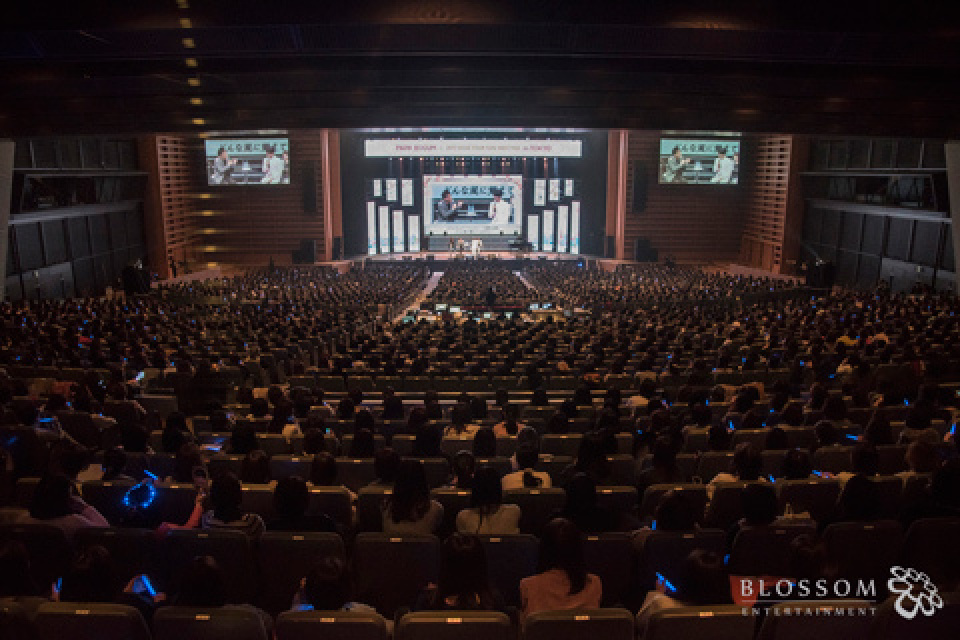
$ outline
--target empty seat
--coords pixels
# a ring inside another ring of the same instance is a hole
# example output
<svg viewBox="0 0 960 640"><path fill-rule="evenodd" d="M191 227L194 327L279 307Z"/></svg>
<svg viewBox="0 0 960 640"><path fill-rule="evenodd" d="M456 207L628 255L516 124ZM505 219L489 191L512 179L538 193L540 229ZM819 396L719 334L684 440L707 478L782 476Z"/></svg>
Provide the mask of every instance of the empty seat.
<svg viewBox="0 0 960 640"><path fill-rule="evenodd" d="M184 566L195 557L209 555L215 559L223 573L228 602L235 603L252 602L255 595L255 587L257 583L256 566L250 541L244 533L236 530L213 530L192 529L188 530L174 530L168 533L163 543L167 571L172 572Z"/></svg>
<svg viewBox="0 0 960 640"><path fill-rule="evenodd" d="M503 613L486 611L424 611L422 612L410 613L402 617L396 626L394 637L398 640L504 640L514 631L509 617Z"/></svg>
<svg viewBox="0 0 960 640"><path fill-rule="evenodd" d="M605 533L598 535L587 535L584 539L584 558L587 571L596 575L601 579L603 596L602 605L606 607L611 606L622 606L631 583L635 563L632 559L634 552L629 533Z"/></svg>
<svg viewBox="0 0 960 640"><path fill-rule="evenodd" d="M670 579L678 575L680 566L692 550L701 549L715 552L723 556L725 552L726 542L726 533L719 530L704 529L694 532L668 532L652 531L646 539L637 559L637 579L641 589L652 590L656 583L656 574L659 573Z"/></svg>
<svg viewBox="0 0 960 640"><path fill-rule="evenodd" d="M228 607L218 608L202 608L170 606L158 609L153 620L154 640L221 640L225 638L232 640L268 640L268 632L259 614L252 609Z"/></svg>
<svg viewBox="0 0 960 640"><path fill-rule="evenodd" d="M258 558L262 573L262 592L261 605L265 610L274 615L289 608L294 594L298 590L300 581L319 559L330 556L345 558L344 544L339 535L334 533L288 533L267 531L262 536L257 549Z"/></svg>
<svg viewBox="0 0 960 640"><path fill-rule="evenodd" d="M576 456L582 438L582 434L546 434L541 437L540 446L540 451L545 454L569 456Z"/></svg>
<svg viewBox="0 0 960 640"><path fill-rule="evenodd" d="M635 513L638 506L638 493L636 487L632 486L602 486L597 489L598 506L619 513L627 513L631 514Z"/></svg>
<svg viewBox="0 0 960 640"><path fill-rule="evenodd" d="M328 640L386 640L387 636L386 624L383 618L375 613L366 613L335 611L299 611L281 613L276 620L276 640L314 640L319 637Z"/></svg>
<svg viewBox="0 0 960 640"><path fill-rule="evenodd" d="M521 510L520 528L522 533L539 534L550 519L556 512L563 509L566 499L566 492L562 489L554 487L543 489L510 489L503 492L503 502L517 504Z"/></svg>
<svg viewBox="0 0 960 640"><path fill-rule="evenodd" d="M778 492L781 509L791 508L794 513L808 512L813 519L820 521L828 517L833 513L840 490L838 481L831 479L793 480L777 481L776 486Z"/></svg>
<svg viewBox="0 0 960 640"><path fill-rule="evenodd" d="M536 537L524 534L491 536L481 536L487 559L488 572L491 584L499 590L508 605L521 606L519 587L520 580L535 574L537 570L539 543Z"/></svg>
<svg viewBox="0 0 960 640"><path fill-rule="evenodd" d="M745 611L743 607L732 605L719 605L707 607L681 607L664 609L654 613L648 621L645 630L641 630L643 640L673 640L693 638L708 638L712 640L752 640L757 619L749 609Z"/></svg>
<svg viewBox="0 0 960 640"><path fill-rule="evenodd" d="M847 640L867 637L874 616L870 615L872 605L868 601L850 599L846 600L790 601L777 604L768 612L758 635L758 640L808 640L813 637L819 640ZM815 605L819 615L790 615L790 610L798 607L807 608ZM843 616L831 612L843 609ZM909 634L900 637L922 637ZM856 615L849 615L851 608Z"/></svg>
<svg viewBox="0 0 960 640"><path fill-rule="evenodd" d="M634 640L634 619L632 614L625 609L612 608L608 609L592 609L535 613L527 617L524 626L524 640L582 640L586 638L602 638L606 640Z"/></svg>
<svg viewBox="0 0 960 640"><path fill-rule="evenodd" d="M731 573L735 575L752 576L786 576L791 574L790 562L792 541L800 535L816 536L816 528L811 524L798 524L794 525L745 528L739 531L733 543L728 565Z"/></svg>
<svg viewBox="0 0 960 640"><path fill-rule="evenodd" d="M430 582L436 582L438 578L439 542L435 536L393 536L377 533L359 533L356 538L354 552L354 572L357 600L374 606L385 617L392 618L399 607L410 605L422 589Z"/></svg>
<svg viewBox="0 0 960 640"><path fill-rule="evenodd" d="M150 640L151 636L147 626L139 611L135 607L117 604L52 602L41 605L37 611L36 626L41 640L88 640L92 638L99 640Z"/></svg>

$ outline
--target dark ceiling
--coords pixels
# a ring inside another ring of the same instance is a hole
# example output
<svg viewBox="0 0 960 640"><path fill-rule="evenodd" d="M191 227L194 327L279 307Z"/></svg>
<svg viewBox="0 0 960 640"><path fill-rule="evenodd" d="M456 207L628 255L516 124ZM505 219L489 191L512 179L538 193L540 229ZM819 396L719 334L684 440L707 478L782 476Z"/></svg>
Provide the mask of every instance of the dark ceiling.
<svg viewBox="0 0 960 640"><path fill-rule="evenodd" d="M949 137L960 134L960 24L952 2L883 3L757 0L752 2L600 0L582 2L451 0L363 1L327 0L292 3L268 0L164 0L91 3L91 1L15 3L15 16L4 16L0 53L0 135L176 131L317 127L446 126L615 127Z"/></svg>

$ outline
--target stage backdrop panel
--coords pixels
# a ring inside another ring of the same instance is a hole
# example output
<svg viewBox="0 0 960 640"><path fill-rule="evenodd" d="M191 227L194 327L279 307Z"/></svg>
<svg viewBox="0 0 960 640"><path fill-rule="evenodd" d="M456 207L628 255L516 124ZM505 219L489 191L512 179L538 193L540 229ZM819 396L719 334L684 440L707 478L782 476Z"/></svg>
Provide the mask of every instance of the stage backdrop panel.
<svg viewBox="0 0 960 640"><path fill-rule="evenodd" d="M376 207L374 202L367 202L367 224L368 238L367 251L368 255L375 255L377 252L377 235L376 212Z"/></svg>
<svg viewBox="0 0 960 640"><path fill-rule="evenodd" d="M407 227L408 251L413 252L417 252L421 250L420 243L420 216L408 216L407 221Z"/></svg>
<svg viewBox="0 0 960 640"><path fill-rule="evenodd" d="M532 215L527 217L527 240L531 244L534 251L540 251L540 217Z"/></svg>
<svg viewBox="0 0 960 640"><path fill-rule="evenodd" d="M570 254L580 254L580 201L573 201L571 205L570 242Z"/></svg>
<svg viewBox="0 0 960 640"><path fill-rule="evenodd" d="M382 255L390 252L390 216L389 207L385 206L380 206L378 211L379 223L379 248Z"/></svg>
<svg viewBox="0 0 960 640"><path fill-rule="evenodd" d="M393 210L393 252L400 253L404 251L404 212L401 210Z"/></svg>
<svg viewBox="0 0 960 640"><path fill-rule="evenodd" d="M554 210L543 210L543 250L549 252L554 251Z"/></svg>
<svg viewBox="0 0 960 640"><path fill-rule="evenodd" d="M568 247L567 243L568 237L568 205L559 205L557 212L557 252L568 252Z"/></svg>

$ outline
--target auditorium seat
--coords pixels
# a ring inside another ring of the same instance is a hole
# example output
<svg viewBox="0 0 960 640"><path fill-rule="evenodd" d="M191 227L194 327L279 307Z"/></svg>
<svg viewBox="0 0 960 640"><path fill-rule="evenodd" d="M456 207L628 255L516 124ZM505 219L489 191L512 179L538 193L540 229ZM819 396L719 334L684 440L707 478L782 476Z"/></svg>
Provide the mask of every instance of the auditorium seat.
<svg viewBox="0 0 960 640"><path fill-rule="evenodd" d="M600 577L603 595L602 606L607 607L623 606L633 579L635 563L632 559L634 553L630 533L604 533L599 535L588 535L584 537L584 558L587 571Z"/></svg>
<svg viewBox="0 0 960 640"><path fill-rule="evenodd" d="M411 605L419 593L428 583L437 581L439 569L439 540L433 536L392 536L380 533L361 533L356 536L353 556L356 599L375 607L385 617L392 618L399 607Z"/></svg>
<svg viewBox="0 0 960 640"><path fill-rule="evenodd" d="M72 550L70 542L60 528L45 524L11 524L0 526L0 544L15 540L21 542L25 547L30 559L31 570L36 584L44 590L63 574L70 562Z"/></svg>
<svg viewBox="0 0 960 640"><path fill-rule="evenodd" d="M790 562L792 541L801 535L816 536L816 528L811 524L801 524L797 524L742 528L737 534L733 542L728 564L731 574L746 576L786 576L791 574Z"/></svg>
<svg viewBox="0 0 960 640"><path fill-rule="evenodd" d="M499 590L508 605L521 607L519 587L520 580L536 573L538 568L539 542L536 537L524 534L517 535L481 536L487 559L488 572L491 584Z"/></svg>
<svg viewBox="0 0 960 640"><path fill-rule="evenodd" d="M325 640L387 640L387 630L385 620L377 613L368 613L333 611L290 611L282 613L276 618L276 640L314 640L318 638Z"/></svg>
<svg viewBox="0 0 960 640"><path fill-rule="evenodd" d="M88 481L81 484L81 493L84 500L99 511L111 524L117 526L123 523L129 513L129 509L123 505L123 497L132 488L133 483L127 482L123 483L117 482Z"/></svg>
<svg viewBox="0 0 960 640"><path fill-rule="evenodd" d="M431 498L435 500L443 506L443 522L438 533L442 537L452 532L456 531L456 519L459 512L470 507L471 497L471 491L452 488L437 488L430 491Z"/></svg>
<svg viewBox="0 0 960 640"><path fill-rule="evenodd" d="M376 480L376 473L374 467L374 462L372 458L347 458L336 458L337 480L339 482L354 492Z"/></svg>
<svg viewBox="0 0 960 640"><path fill-rule="evenodd" d="M540 449L541 453L546 454L558 455L576 457L582 438L582 434L546 434L541 437L540 444Z"/></svg>
<svg viewBox="0 0 960 640"><path fill-rule="evenodd" d="M300 581L319 559L330 556L337 556L346 559L343 541L337 533L292 533L267 531L262 536L257 547L257 555L261 569L262 589L261 606L268 612L275 615L290 608L294 593L298 590Z"/></svg>
<svg viewBox="0 0 960 640"><path fill-rule="evenodd" d="M710 482L718 473L731 472L733 461L733 452L728 452L708 451L701 454L698 465L696 474L705 484Z"/></svg>
<svg viewBox="0 0 960 640"><path fill-rule="evenodd" d="M853 448L849 446L828 446L818 448L813 455L813 468L819 471L833 473L837 473L848 470L852 468L852 454Z"/></svg>
<svg viewBox="0 0 960 640"><path fill-rule="evenodd" d="M503 492L503 502L517 504L521 510L520 528L522 533L538 535L556 512L562 510L566 501L566 494L564 490L556 487L541 489L510 489Z"/></svg>
<svg viewBox="0 0 960 640"><path fill-rule="evenodd" d="M181 529L171 531L164 537L162 550L166 564L167 578L174 578L173 573L196 557L208 555L215 559L223 573L228 602L233 603L253 602L260 581L251 543L245 534L237 530Z"/></svg>
<svg viewBox="0 0 960 640"><path fill-rule="evenodd" d="M0 638L7 640L38 640L38 636L35 623L27 606L19 601L22 599L0 598Z"/></svg>
<svg viewBox="0 0 960 640"><path fill-rule="evenodd" d="M926 518L914 521L907 530L904 539L902 551L901 565L925 572L938 583L953 576L960 574L960 547L957 543L960 538L960 518Z"/></svg>
<svg viewBox="0 0 960 640"><path fill-rule="evenodd" d="M845 600L788 601L774 605L767 614L756 640L808 640L812 638L819 640L850 640L854 638L866 638L873 622L871 613L872 603L862 600L849 599ZM791 615L793 609L800 608L804 609L813 607L818 613L811 615ZM842 616L833 612L838 610L845 610ZM898 637L922 637L910 634ZM848 615L850 609L854 610L855 615Z"/></svg>
<svg viewBox="0 0 960 640"><path fill-rule="evenodd" d="M38 634L41 640L138 640L151 640L151 635L145 622L139 611L131 606L117 604L49 602L40 606L37 612L36 623Z"/></svg>
<svg viewBox="0 0 960 640"><path fill-rule="evenodd" d="M352 526L354 519L354 514L351 496L348 490L342 487L319 487L311 485L309 489L309 500L307 514L312 515L326 514L332 518L339 524L346 527Z"/></svg>
<svg viewBox="0 0 960 640"><path fill-rule="evenodd" d="M669 532L653 531L646 539L642 549L637 557L637 578L640 589L648 591L654 589L656 584L656 573L660 573L670 579L677 576L681 565L692 550L701 549L718 553L721 557L725 554L726 542L726 533L720 530L703 529L693 532Z"/></svg>
<svg viewBox="0 0 960 640"><path fill-rule="evenodd" d="M428 484L430 488L440 487L447 483L450 477L450 465L446 458L411 458L419 460L423 465Z"/></svg>
<svg viewBox="0 0 960 640"><path fill-rule="evenodd" d="M742 495L745 487L751 483L743 482L731 482L727 483L719 483L715 485L713 497L708 506L704 518L704 525L711 527L728 530L743 517Z"/></svg>
<svg viewBox="0 0 960 640"><path fill-rule="evenodd" d="M895 474L907 469L905 457L907 447L904 445L880 445L876 447L878 455L878 473L883 474Z"/></svg>
<svg viewBox="0 0 960 640"><path fill-rule="evenodd" d="M502 612L472 611L425 611L405 614L397 623L394 634L395 640L504 640L513 634L514 630L510 618Z"/></svg>
<svg viewBox="0 0 960 640"><path fill-rule="evenodd" d="M749 609L745 612L743 607L732 605L716 605L707 607L686 607L668 608L655 612L648 621L645 629L639 629L642 640L685 640L697 638L708 638L712 640L753 640L756 618Z"/></svg>
<svg viewBox="0 0 960 640"><path fill-rule="evenodd" d="M646 488L640 506L639 514L642 520L647 521L653 517L656 509L664 494L670 491L675 491L680 493L690 502L691 508L695 513L703 513L707 500L706 488L703 484L687 483L667 483L652 485Z"/></svg>
<svg viewBox="0 0 960 640"><path fill-rule="evenodd" d="M203 608L168 606L157 609L153 621L153 640L221 640L225 638L232 640L270 640L259 614L251 609L227 607L221 608Z"/></svg>
<svg viewBox="0 0 960 640"><path fill-rule="evenodd" d="M823 532L823 539L829 559L836 565L839 577L851 579L875 579L879 584L889 577L889 568L897 562L903 538L902 529L898 522L889 520L866 523L840 522L829 525Z"/></svg>
<svg viewBox="0 0 960 640"><path fill-rule="evenodd" d="M523 640L582 640L586 638L602 638L606 640L634 640L634 617L628 610L617 608L589 609L535 613L525 618Z"/></svg>
<svg viewBox="0 0 960 640"><path fill-rule="evenodd" d="M154 531L147 529L113 527L109 528L90 527L78 529L73 539L74 549L79 550L97 545L107 548L117 571L118 577L124 584L138 574L151 574L160 560L158 556L159 548L158 540Z"/></svg>
<svg viewBox="0 0 960 640"><path fill-rule="evenodd" d="M271 457L270 464L271 477L276 480L295 475L305 479L309 479L312 462L312 457L308 457L295 455L276 455Z"/></svg>
<svg viewBox="0 0 960 640"><path fill-rule="evenodd" d="M929 617L919 613L909 620L896 611L894 607L896 596L892 596L880 605L869 629L869 635L863 636L873 640L900 640L904 638L915 638L925 640L954 640L960 627L960 592L939 592L944 606Z"/></svg>
<svg viewBox="0 0 960 640"><path fill-rule="evenodd" d="M776 483L781 511L789 506L794 513L808 512L813 519L819 522L832 515L840 492L839 482L833 479L803 479L801 480L783 480Z"/></svg>
<svg viewBox="0 0 960 640"><path fill-rule="evenodd" d="M602 486L597 488L597 497L599 506L608 510L619 513L635 514L638 507L638 493L635 486Z"/></svg>
<svg viewBox="0 0 960 640"><path fill-rule="evenodd" d="M380 532L382 528L382 509L386 503L387 498L392 494L392 489L379 487L365 487L359 491L356 505L357 521L357 531L362 532Z"/></svg>

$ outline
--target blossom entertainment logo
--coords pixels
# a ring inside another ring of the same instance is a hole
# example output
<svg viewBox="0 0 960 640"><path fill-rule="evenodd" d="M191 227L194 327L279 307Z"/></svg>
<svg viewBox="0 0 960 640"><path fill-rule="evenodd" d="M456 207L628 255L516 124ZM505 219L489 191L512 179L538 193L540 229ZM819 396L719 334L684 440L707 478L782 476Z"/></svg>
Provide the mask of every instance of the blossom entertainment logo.
<svg viewBox="0 0 960 640"><path fill-rule="evenodd" d="M890 568L892 576L886 584L889 591L897 596L894 606L897 613L906 619L913 619L919 611L925 616L932 616L936 611L945 605L936 587L925 573L909 568L894 566Z"/></svg>

